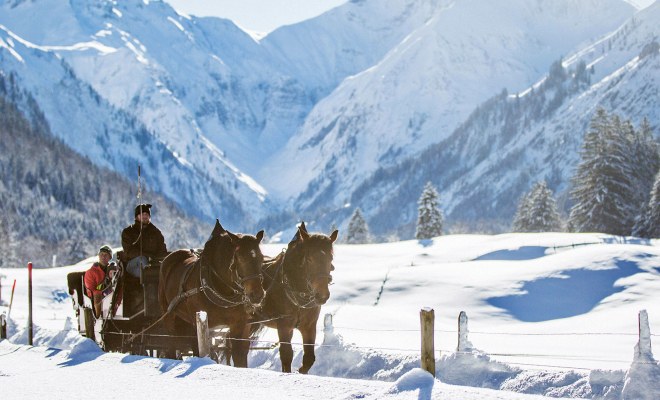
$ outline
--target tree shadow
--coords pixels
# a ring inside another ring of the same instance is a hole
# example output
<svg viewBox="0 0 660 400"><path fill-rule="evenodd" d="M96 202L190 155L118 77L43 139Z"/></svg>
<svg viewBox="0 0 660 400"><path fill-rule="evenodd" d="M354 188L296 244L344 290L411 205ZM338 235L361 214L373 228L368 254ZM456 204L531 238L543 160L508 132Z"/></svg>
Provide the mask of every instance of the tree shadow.
<svg viewBox="0 0 660 400"><path fill-rule="evenodd" d="M511 295L487 299L488 303L496 307L504 309L520 321L529 322L537 322L565 318L583 314L591 310L604 299L613 294L623 291L626 287L615 287L614 284L618 279L634 275L643 271L636 262L625 260L616 260L616 268L604 270L595 270L579 269L564 271L561 277L548 277L526 282L522 288L522 294Z"/></svg>
<svg viewBox="0 0 660 400"><path fill-rule="evenodd" d="M418 244L419 244L423 247L430 247L432 246L434 242L433 239L418 239Z"/></svg>
<svg viewBox="0 0 660 400"><path fill-rule="evenodd" d="M517 249L505 249L496 251L482 255L474 259L473 261L490 260L530 260L540 258L545 256L548 247L542 246L523 246Z"/></svg>

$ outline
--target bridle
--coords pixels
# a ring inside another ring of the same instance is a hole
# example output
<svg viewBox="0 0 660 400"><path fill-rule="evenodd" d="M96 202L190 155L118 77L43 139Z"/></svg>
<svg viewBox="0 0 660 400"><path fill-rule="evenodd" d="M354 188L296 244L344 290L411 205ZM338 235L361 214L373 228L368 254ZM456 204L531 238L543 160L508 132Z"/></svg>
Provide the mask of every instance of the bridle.
<svg viewBox="0 0 660 400"><path fill-rule="evenodd" d="M313 275L305 274L304 284L305 288L302 290L296 290L288 279L287 275L282 267L282 283L285 295L296 307L306 309L321 306L314 295L315 291L311 283L317 279L324 278L328 279L328 285L330 285L332 281L332 275L330 274L321 273ZM305 271L306 270L305 266L309 264L309 249L305 248L302 261L298 267L298 269ZM282 262L282 266L284 265L284 259Z"/></svg>

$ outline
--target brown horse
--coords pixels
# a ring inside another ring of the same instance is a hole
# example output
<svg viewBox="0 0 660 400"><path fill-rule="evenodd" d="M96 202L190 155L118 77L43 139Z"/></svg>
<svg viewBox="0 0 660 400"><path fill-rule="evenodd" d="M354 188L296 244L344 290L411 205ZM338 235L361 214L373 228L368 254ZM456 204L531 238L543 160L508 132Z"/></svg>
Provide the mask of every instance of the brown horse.
<svg viewBox="0 0 660 400"><path fill-rule="evenodd" d="M199 256L188 250L177 250L164 259L160 270L159 299L164 314L164 326L171 334L179 333L178 325L182 321L190 327L195 327L195 314L199 311L206 311L209 328L225 325L229 327L229 340L231 348L231 358L235 367L247 367L247 358L250 329L247 323L250 311L260 305L265 295L262 284L263 279L261 272L263 256L259 246L265 231L259 231L255 236L236 234L226 231L217 220L215 227Z"/></svg>
<svg viewBox="0 0 660 400"><path fill-rule="evenodd" d="M331 273L334 269L333 262L333 245L338 235L337 229L329 236L317 233L309 234L303 221L297 233L284 252L264 262L264 285L267 289L265 300L257 316L265 326L277 329L280 345L280 358L283 372L290 372L293 356L291 341L294 329L298 329L302 336L304 352L302 365L298 372L306 374L315 362L316 325L320 314L321 306L326 303L330 295L328 287L332 280ZM253 333L259 330L262 326L256 325L251 328Z"/></svg>

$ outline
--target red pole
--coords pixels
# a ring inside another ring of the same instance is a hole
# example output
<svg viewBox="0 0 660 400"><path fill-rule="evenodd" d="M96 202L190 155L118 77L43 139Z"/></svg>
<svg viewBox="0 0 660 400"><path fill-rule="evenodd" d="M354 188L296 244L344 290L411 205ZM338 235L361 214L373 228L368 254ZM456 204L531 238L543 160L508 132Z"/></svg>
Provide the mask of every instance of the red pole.
<svg viewBox="0 0 660 400"><path fill-rule="evenodd" d="M28 262L28 345L33 345L33 337L32 304L32 268L33 266L32 262Z"/></svg>

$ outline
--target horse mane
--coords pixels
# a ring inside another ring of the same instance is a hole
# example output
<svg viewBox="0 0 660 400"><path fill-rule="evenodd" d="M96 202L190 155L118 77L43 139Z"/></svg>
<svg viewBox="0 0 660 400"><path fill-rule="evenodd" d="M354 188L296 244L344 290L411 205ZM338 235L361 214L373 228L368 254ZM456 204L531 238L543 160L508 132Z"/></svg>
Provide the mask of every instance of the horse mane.
<svg viewBox="0 0 660 400"><path fill-rule="evenodd" d="M232 244L231 238L225 233L218 235L213 235L208 239L203 248L200 259L204 258L205 261L222 270L229 269L234 255L234 247ZM220 265L216 265L218 258L220 261Z"/></svg>

